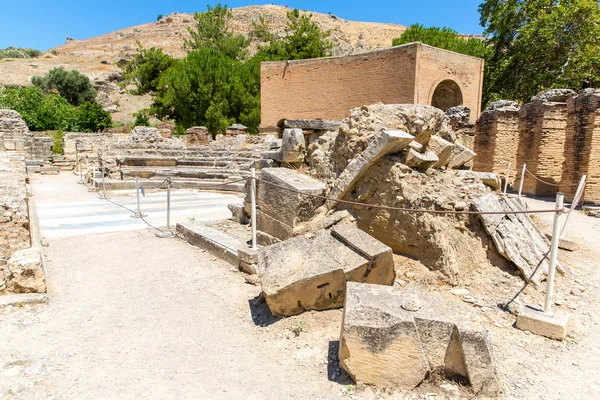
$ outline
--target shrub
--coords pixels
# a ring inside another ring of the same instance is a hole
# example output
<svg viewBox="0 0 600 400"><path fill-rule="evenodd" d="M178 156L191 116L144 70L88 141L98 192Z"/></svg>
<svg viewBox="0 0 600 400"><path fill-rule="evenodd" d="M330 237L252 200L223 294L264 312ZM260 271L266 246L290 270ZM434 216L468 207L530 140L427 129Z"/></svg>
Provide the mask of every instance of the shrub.
<svg viewBox="0 0 600 400"><path fill-rule="evenodd" d="M60 131L53 131L49 132L49 136L51 137L53 144L52 149L52 153L55 154L63 154L63 142L64 132L59 130Z"/></svg>
<svg viewBox="0 0 600 400"><path fill-rule="evenodd" d="M101 106L96 103L87 102L78 107L75 120L75 124L79 132L96 132L106 130L112 126L112 119L109 113L103 110Z"/></svg>
<svg viewBox="0 0 600 400"><path fill-rule="evenodd" d="M148 127L151 126L149 118L149 110L145 109L141 109L138 113L134 114L135 118L134 126L144 126Z"/></svg>
<svg viewBox="0 0 600 400"><path fill-rule="evenodd" d="M138 41L138 52L134 58L125 65L124 69L126 82L130 82L137 85L137 94L144 94L150 91L156 91L160 77L165 71L176 63L176 60L172 57L163 53L160 48L154 48L146 49Z"/></svg>
<svg viewBox="0 0 600 400"><path fill-rule="evenodd" d="M164 15L162 14L158 14L158 15L156 19L158 21L162 19Z"/></svg>
<svg viewBox="0 0 600 400"><path fill-rule="evenodd" d="M0 59L5 58L35 58L41 55L41 51L34 49L28 48L24 48L8 47L4 49L0 49Z"/></svg>
<svg viewBox="0 0 600 400"><path fill-rule="evenodd" d="M57 67L48 72L44 77L36 76L32 78L33 85L40 87L45 94L57 92L71 104L77 106L86 102L95 102L96 94L88 77L75 70L68 71L61 67Z"/></svg>

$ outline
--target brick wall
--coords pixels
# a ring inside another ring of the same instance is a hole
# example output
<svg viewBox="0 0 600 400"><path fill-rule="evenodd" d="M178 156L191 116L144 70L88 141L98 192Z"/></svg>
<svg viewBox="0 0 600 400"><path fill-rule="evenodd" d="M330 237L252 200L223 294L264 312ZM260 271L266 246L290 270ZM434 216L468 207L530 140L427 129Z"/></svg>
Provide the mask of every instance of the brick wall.
<svg viewBox="0 0 600 400"><path fill-rule="evenodd" d="M414 43L383 50L344 57L261 63L261 131L273 131L281 119L323 119L340 120L348 116L349 109L381 102L388 104L414 103L431 104L433 93L439 83L448 79L455 81L462 91L463 104L472 109L472 118L479 116L483 60L438 49L418 43Z"/></svg>
<svg viewBox="0 0 600 400"><path fill-rule="evenodd" d="M519 172L524 161L527 165L527 169L539 178L553 184L560 184L562 178L566 137L567 113L567 103L547 102L537 100L527 104L520 110L519 121L520 135L517 156L517 165ZM545 184L526 175L523 185L523 193L541 196L554 196L557 191L557 187Z"/></svg>
<svg viewBox="0 0 600 400"><path fill-rule="evenodd" d="M505 109L487 110L481 114L481 116L476 125L476 131L474 143L474 150L477 155L473 162L473 170L480 171L496 172L505 175L506 173L508 161L511 161L511 170L510 179L514 180L517 175L517 152L519 141L519 110L513 107Z"/></svg>

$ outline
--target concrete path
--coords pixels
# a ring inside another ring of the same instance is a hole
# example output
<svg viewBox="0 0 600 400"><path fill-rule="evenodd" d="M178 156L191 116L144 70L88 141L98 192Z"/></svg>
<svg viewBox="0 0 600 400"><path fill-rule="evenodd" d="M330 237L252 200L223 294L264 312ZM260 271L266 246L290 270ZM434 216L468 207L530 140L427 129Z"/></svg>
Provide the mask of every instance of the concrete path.
<svg viewBox="0 0 600 400"><path fill-rule="evenodd" d="M145 229L149 227L143 220L131 217L137 206L135 191L117 191L107 194L108 201L101 198L98 193L88 192L86 186L79 184L77 176L67 173L47 176L33 175L31 179L42 235L46 237L61 237L85 234ZM174 189L171 193L171 224L173 230L175 223L189 220L208 221L230 218L231 214L227 207L228 203L241 203L243 198L234 194L223 194ZM145 196L140 196L140 207L146 221L153 226L162 227L166 226L166 191L148 191Z"/></svg>

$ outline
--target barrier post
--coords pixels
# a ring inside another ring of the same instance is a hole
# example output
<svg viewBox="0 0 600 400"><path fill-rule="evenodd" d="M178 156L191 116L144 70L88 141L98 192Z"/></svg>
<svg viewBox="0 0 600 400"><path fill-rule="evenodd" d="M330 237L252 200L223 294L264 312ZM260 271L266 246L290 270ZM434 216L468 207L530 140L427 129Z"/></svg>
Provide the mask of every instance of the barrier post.
<svg viewBox="0 0 600 400"><path fill-rule="evenodd" d="M547 288L544 309L544 313L550 315L552 314L553 289L557 260L558 247L560 234L560 218L563 211L556 211L554 215L551 246L550 249L550 262L547 280ZM562 210L563 206L564 196L563 192L558 192L556 196L556 210Z"/></svg>
<svg viewBox="0 0 600 400"><path fill-rule="evenodd" d="M137 210L135 214L130 217L135 218L141 218L146 216L141 213L140 204L140 199L139 194L140 190L139 185L139 178L137 174L136 175L136 192L137 206Z"/></svg>
<svg viewBox="0 0 600 400"><path fill-rule="evenodd" d="M105 199L107 198L106 195L105 178L105 168L104 163L101 159L102 169L102 179L103 195Z"/></svg>
<svg viewBox="0 0 600 400"><path fill-rule="evenodd" d="M170 229L170 182L171 184L170 179L167 179L167 229L171 230Z"/></svg>
<svg viewBox="0 0 600 400"><path fill-rule="evenodd" d="M509 175L510 175L511 167L511 161L508 161L507 174L506 172L505 182L504 191L504 195L506 195L507 191Z"/></svg>
<svg viewBox="0 0 600 400"><path fill-rule="evenodd" d="M79 168L80 182L79 180L78 184L84 184L82 173L82 168L81 161L78 150L78 141L75 141L76 155L76 162Z"/></svg>
<svg viewBox="0 0 600 400"><path fill-rule="evenodd" d="M251 183L250 187L251 195L251 207L252 211L251 216L252 238L252 249L257 249L257 236L256 229L257 231L256 222L256 170L255 166L251 166Z"/></svg>
<svg viewBox="0 0 600 400"><path fill-rule="evenodd" d="M576 208L583 194L582 192L584 188L587 177L587 175L583 174L580 180L571 205L570 210L567 214L566 218L560 233L560 239L564 239L565 229L569 219L572 211Z"/></svg>
<svg viewBox="0 0 600 400"><path fill-rule="evenodd" d="M523 164L523 165L519 187L518 194L518 200L520 201L521 199L522 191L526 169L526 163Z"/></svg>

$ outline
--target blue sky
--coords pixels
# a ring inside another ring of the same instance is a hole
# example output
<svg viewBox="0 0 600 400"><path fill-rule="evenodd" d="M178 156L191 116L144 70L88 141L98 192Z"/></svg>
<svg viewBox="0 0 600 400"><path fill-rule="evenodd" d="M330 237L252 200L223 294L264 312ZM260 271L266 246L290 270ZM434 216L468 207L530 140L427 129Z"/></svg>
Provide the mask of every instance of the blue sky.
<svg viewBox="0 0 600 400"><path fill-rule="evenodd" d="M2 23L0 23L0 49L8 46L29 47L45 50L64 43L66 37L84 39L135 25L155 21L158 14L168 14L175 11L184 12L204 11L209 1L174 0L170 1L144 0L104 0L100 2L94 2L87 0L2 0ZM462 33L479 34L482 30L478 23L480 18L476 8L484 0L462 0L458 1L438 0L369 0L343 0L327 1L301 0L295 1L287 0L279 4L291 7L325 13L331 12L339 17L350 20L405 24L420 23L426 26L448 26ZM221 1L231 8L249 5L269 4L269 2L253 1Z"/></svg>

